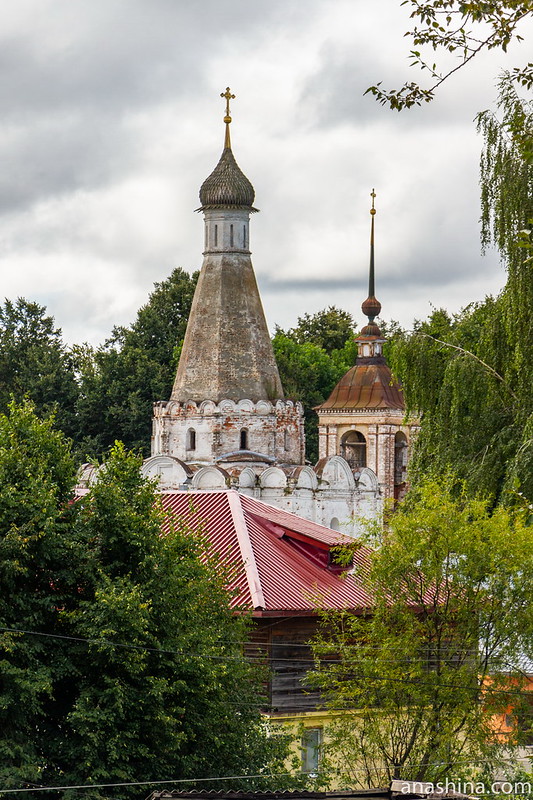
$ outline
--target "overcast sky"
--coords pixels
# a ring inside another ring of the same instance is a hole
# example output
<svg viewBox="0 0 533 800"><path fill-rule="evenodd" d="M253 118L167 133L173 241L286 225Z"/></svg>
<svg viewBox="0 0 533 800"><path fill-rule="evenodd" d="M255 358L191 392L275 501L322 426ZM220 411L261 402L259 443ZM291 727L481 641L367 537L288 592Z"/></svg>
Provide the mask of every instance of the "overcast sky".
<svg viewBox="0 0 533 800"><path fill-rule="evenodd" d="M103 342L114 324L129 324L157 281L164 280L176 265L191 271L201 266L203 239L202 217L196 213L199 186L216 165L222 148L224 103L218 95L229 85L238 98L232 103L232 146L239 165L255 186L259 214L252 217L251 249L269 325L292 326L300 315L334 304L355 314L359 324L367 285L370 191L376 189L376 288L385 319L397 319L407 326L440 305L453 311L500 289L505 277L496 255L480 256L478 166L481 143L473 121L476 112L495 104L497 71L527 60L528 43L515 47L507 58L496 52L482 57L443 86L435 103L399 114L383 108L362 92L376 81L395 88L419 75L408 64L407 13L398 0L44 0L17 0L0 8L0 259L0 298L22 296L45 305L69 342Z"/></svg>

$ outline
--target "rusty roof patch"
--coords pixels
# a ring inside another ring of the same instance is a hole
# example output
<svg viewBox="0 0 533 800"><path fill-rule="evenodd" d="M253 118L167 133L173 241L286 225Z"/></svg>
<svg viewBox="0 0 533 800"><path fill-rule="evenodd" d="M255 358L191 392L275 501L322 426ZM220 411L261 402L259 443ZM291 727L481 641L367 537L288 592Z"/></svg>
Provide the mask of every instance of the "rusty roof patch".
<svg viewBox="0 0 533 800"><path fill-rule="evenodd" d="M401 387L393 378L389 367L384 357L378 357L358 358L355 366L346 373L337 384L326 401L315 409L320 411L329 410L350 410L405 409L405 404Z"/></svg>

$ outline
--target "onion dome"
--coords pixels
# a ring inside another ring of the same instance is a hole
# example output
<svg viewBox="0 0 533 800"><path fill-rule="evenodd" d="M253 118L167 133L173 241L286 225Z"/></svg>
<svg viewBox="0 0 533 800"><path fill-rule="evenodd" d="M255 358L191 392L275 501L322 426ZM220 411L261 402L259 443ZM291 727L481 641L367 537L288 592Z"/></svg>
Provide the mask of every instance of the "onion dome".
<svg viewBox="0 0 533 800"><path fill-rule="evenodd" d="M361 308L364 314L371 320L375 319L379 314L381 310L381 303L373 296L369 296L362 304Z"/></svg>
<svg viewBox="0 0 533 800"><path fill-rule="evenodd" d="M255 192L252 184L239 167L230 147L225 147L217 166L201 186L199 196L201 204L201 210L225 207L231 207L248 208L255 211L252 207L255 197Z"/></svg>
<svg viewBox="0 0 533 800"><path fill-rule="evenodd" d="M224 117L224 122L226 127L225 134L224 150L216 167L203 183L200 189L199 195L201 206L197 211L203 211L208 209L229 208L247 209L252 212L258 211L253 206L255 192L252 184L239 167L232 152L229 127L232 120L229 107L229 100L235 98L228 87L225 93L221 93L221 97L226 98L226 113Z"/></svg>

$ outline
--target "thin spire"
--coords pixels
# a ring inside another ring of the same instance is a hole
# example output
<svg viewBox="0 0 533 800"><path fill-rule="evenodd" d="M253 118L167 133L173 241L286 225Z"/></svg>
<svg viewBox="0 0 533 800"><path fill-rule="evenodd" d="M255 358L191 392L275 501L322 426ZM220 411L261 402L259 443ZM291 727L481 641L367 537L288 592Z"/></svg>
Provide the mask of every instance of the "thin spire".
<svg viewBox="0 0 533 800"><path fill-rule="evenodd" d="M374 205L376 194L373 188L371 194L372 202L372 206L370 211L371 217L370 255L369 282L369 297L375 296L375 277L374 254L374 219L376 212Z"/></svg>
<svg viewBox="0 0 533 800"><path fill-rule="evenodd" d="M370 254L369 277L369 283L368 296L361 307L364 314L368 317L369 325L375 327L376 335L380 335L379 328L375 325L374 321L381 311L381 305L375 296L375 273L374 250L374 220L376 212L374 202L376 194L373 188L370 195L372 199L372 206L370 210L371 219ZM363 330L368 333L370 332L367 325Z"/></svg>
<svg viewBox="0 0 533 800"><path fill-rule="evenodd" d="M224 119L224 122L226 126L225 132L225 136L224 149L231 149L230 132L230 124L232 120L230 113L230 100L235 99L235 95L231 93L230 87L226 87L226 91L220 94L221 97L226 99L226 107Z"/></svg>

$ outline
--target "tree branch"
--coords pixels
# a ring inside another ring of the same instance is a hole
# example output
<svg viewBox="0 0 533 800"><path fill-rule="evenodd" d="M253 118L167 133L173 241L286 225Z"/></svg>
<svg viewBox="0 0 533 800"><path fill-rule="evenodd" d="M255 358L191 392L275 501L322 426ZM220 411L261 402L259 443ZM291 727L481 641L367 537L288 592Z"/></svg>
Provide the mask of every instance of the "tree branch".
<svg viewBox="0 0 533 800"><path fill-rule="evenodd" d="M449 347L458 351L465 355L468 355L479 363L491 374L504 385L514 399L518 402L518 398L516 395L508 385L504 378L493 368L473 353L461 347L439 339L429 334L418 331L417 334L426 338L428 338L444 346Z"/></svg>

